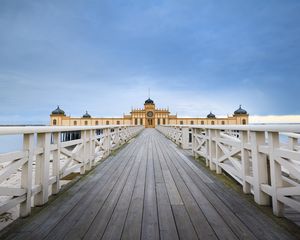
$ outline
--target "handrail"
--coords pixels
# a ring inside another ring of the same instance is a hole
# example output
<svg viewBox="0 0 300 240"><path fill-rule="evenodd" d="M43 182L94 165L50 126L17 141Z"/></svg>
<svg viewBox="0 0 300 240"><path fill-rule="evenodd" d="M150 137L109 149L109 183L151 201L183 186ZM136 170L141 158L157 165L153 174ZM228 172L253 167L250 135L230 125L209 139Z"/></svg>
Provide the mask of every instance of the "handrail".
<svg viewBox="0 0 300 240"><path fill-rule="evenodd" d="M0 135L9 135L20 134L41 133L45 133L49 132L50 133L68 131L92 130L101 129L111 128L126 127L131 127L131 125L97 125L95 126L26 126L18 127L20 126L5 127L1 127L0 125Z"/></svg>
<svg viewBox="0 0 300 240"><path fill-rule="evenodd" d="M68 126L8 127L0 127L0 135L23 135L23 148L18 151L0 154L0 196L7 199L5 202L0 203L0 214L1 214L20 204L20 216L24 217L30 214L32 206L38 206L45 204L48 200L49 195L58 193L61 187L60 180L74 171L83 174L109 155L111 151L121 146L139 133L143 128L142 126L120 125L107 125L105 126ZM9 185L9 178L13 178L18 184ZM32 205L32 199L34 200Z"/></svg>
<svg viewBox="0 0 300 240"><path fill-rule="evenodd" d="M183 128L185 127L197 129L213 129L232 130L251 131L255 131L284 132L293 132L300 133L300 124L290 124L282 125L284 124L269 125L265 124L267 125L158 125L168 127L168 126L175 127L179 127Z"/></svg>
<svg viewBox="0 0 300 240"><path fill-rule="evenodd" d="M210 170L215 171L218 175L224 171L242 185L244 193L253 193L255 202L261 205L269 205L272 200L273 213L278 216L283 215L284 204L300 212L300 202L298 197L300 194L300 124L289 124L287 125L200 125L161 125L157 127L158 130L184 149L191 149L195 157L202 156Z"/></svg>

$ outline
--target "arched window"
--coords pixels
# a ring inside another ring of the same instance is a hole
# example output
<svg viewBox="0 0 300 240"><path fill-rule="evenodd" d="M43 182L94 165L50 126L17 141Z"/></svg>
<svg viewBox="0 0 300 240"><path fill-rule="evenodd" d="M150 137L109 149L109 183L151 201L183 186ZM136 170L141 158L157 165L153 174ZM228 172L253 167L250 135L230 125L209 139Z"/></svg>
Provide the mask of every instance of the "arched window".
<svg viewBox="0 0 300 240"><path fill-rule="evenodd" d="M109 125L109 121L106 121L106 125Z"/></svg>
<svg viewBox="0 0 300 240"><path fill-rule="evenodd" d="M222 125L226 124L225 123L225 121L222 121Z"/></svg>
<svg viewBox="0 0 300 240"><path fill-rule="evenodd" d="M99 125L99 122L98 119L95 123L95 125Z"/></svg>
<svg viewBox="0 0 300 240"><path fill-rule="evenodd" d="M204 125L204 121L201 121L201 125Z"/></svg>
<svg viewBox="0 0 300 240"><path fill-rule="evenodd" d="M55 118L53 121L53 125L57 125L57 120Z"/></svg>
<svg viewBox="0 0 300 240"><path fill-rule="evenodd" d="M141 118L140 121L140 125L143 125L143 118Z"/></svg>
<svg viewBox="0 0 300 240"><path fill-rule="evenodd" d="M117 125L120 125L120 121L117 121Z"/></svg>
<svg viewBox="0 0 300 240"><path fill-rule="evenodd" d="M190 124L193 125L194 123L194 121L191 121Z"/></svg>
<svg viewBox="0 0 300 240"><path fill-rule="evenodd" d="M183 125L183 121L180 121L180 125Z"/></svg>
<svg viewBox="0 0 300 240"><path fill-rule="evenodd" d="M160 118L158 118L157 121L158 125L160 125Z"/></svg>
<svg viewBox="0 0 300 240"><path fill-rule="evenodd" d="M88 121L85 121L85 125L88 125Z"/></svg>
<svg viewBox="0 0 300 240"><path fill-rule="evenodd" d="M246 119L243 119L242 122L243 125L246 125Z"/></svg>
<svg viewBox="0 0 300 240"><path fill-rule="evenodd" d="M139 119L135 118L135 125L138 125L138 120Z"/></svg>
<svg viewBox="0 0 300 240"><path fill-rule="evenodd" d="M77 121L74 121L74 126L78 125L77 124Z"/></svg>
<svg viewBox="0 0 300 240"><path fill-rule="evenodd" d="M213 121L211 121L211 124L214 125L216 123Z"/></svg>
<svg viewBox="0 0 300 240"><path fill-rule="evenodd" d="M164 117L163 119L163 125L167 124L166 123L166 119Z"/></svg>

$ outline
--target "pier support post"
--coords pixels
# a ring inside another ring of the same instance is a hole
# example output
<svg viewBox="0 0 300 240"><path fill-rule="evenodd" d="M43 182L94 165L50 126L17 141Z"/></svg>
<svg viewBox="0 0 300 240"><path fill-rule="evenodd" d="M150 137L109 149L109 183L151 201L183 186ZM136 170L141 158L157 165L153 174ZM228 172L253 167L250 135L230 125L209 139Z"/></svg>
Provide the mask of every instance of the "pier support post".
<svg viewBox="0 0 300 240"><path fill-rule="evenodd" d="M254 198L255 202L261 205L269 205L270 201L270 199L268 195L261 190L261 184L268 184L268 174L267 159L266 155L260 152L259 151L259 146L263 145L265 142L265 133L263 132L251 132L252 159L253 173L253 182Z"/></svg>
<svg viewBox="0 0 300 240"><path fill-rule="evenodd" d="M216 170L216 164L214 162L215 157L216 153L216 148L213 138L214 140L215 135L215 131L211 129L208 130L209 140L209 164L210 170Z"/></svg>
<svg viewBox="0 0 300 240"><path fill-rule="evenodd" d="M187 127L183 127L181 128L182 134L182 141L181 145L182 149L190 149L189 144L189 128Z"/></svg>
<svg viewBox="0 0 300 240"><path fill-rule="evenodd" d="M57 147L53 152L52 171L54 177L55 175L56 179L55 183L53 183L52 188L52 192L53 194L57 194L59 192L60 188L60 133L56 132L52 134L53 138L53 144L57 146Z"/></svg>
<svg viewBox="0 0 300 240"><path fill-rule="evenodd" d="M31 208L32 188L32 175L33 171L32 170L34 151L34 134L24 134L23 141L23 151L24 151L28 153L28 161L22 166L21 181L21 188L26 189L26 200L20 204L20 217L24 217L28 216L31 212Z"/></svg>
<svg viewBox="0 0 300 240"><path fill-rule="evenodd" d="M279 139L279 135L278 132L269 132L268 135L269 150L270 170L271 179L272 197L272 203L273 211L274 215L279 216L283 216L283 213L284 207L283 203L277 200L277 190L278 188L283 186L282 174L281 170L281 166L275 159L275 153L274 155L275 149L276 149L280 147Z"/></svg>
<svg viewBox="0 0 300 240"><path fill-rule="evenodd" d="M246 131L242 131L240 132L241 148L241 158L242 172L242 176L243 192L247 194L251 193L251 186L246 180L247 176L250 176L250 162L249 153L247 149L246 150L246 145L248 141L248 132Z"/></svg>
<svg viewBox="0 0 300 240"><path fill-rule="evenodd" d="M220 130L214 130L215 141L213 143L215 146L216 151L215 155L216 171L217 174L221 174L222 173L222 169L219 165L219 163L218 159L221 158L222 154L222 150L221 149L218 145L219 140L217 140L221 137L220 132Z"/></svg>
<svg viewBox="0 0 300 240"><path fill-rule="evenodd" d="M41 186L41 191L35 196L34 201L34 202L36 206L40 206L44 204L48 201L49 189L48 191L49 185L49 175L50 153L50 147L51 133L38 133L37 136L37 149L40 149L44 152L40 154L37 154L36 159L35 183Z"/></svg>

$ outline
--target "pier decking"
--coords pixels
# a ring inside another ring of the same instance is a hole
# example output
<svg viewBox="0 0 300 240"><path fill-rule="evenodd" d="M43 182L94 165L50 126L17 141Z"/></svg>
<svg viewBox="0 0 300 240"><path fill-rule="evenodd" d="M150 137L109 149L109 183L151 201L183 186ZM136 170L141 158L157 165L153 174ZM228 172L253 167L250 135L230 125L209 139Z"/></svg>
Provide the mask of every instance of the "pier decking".
<svg viewBox="0 0 300 240"><path fill-rule="evenodd" d="M294 237L276 224L246 200L208 174L191 160L184 152L176 148L176 145L154 129L146 129L135 139L118 152L115 156L111 156L80 181L79 181L36 214L30 217L22 223L12 227L2 237L7 239L131 239L230 239L293 239Z"/></svg>

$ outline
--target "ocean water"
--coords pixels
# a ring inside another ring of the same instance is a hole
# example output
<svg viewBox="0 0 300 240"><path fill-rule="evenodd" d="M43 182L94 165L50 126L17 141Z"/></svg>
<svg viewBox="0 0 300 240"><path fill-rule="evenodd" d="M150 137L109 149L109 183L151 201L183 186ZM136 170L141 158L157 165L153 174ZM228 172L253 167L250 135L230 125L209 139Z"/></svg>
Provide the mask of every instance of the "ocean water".
<svg viewBox="0 0 300 240"><path fill-rule="evenodd" d="M4 153L9 152L20 150L22 149L23 141L23 136L21 135L4 135L6 136L0 135L0 153Z"/></svg>

